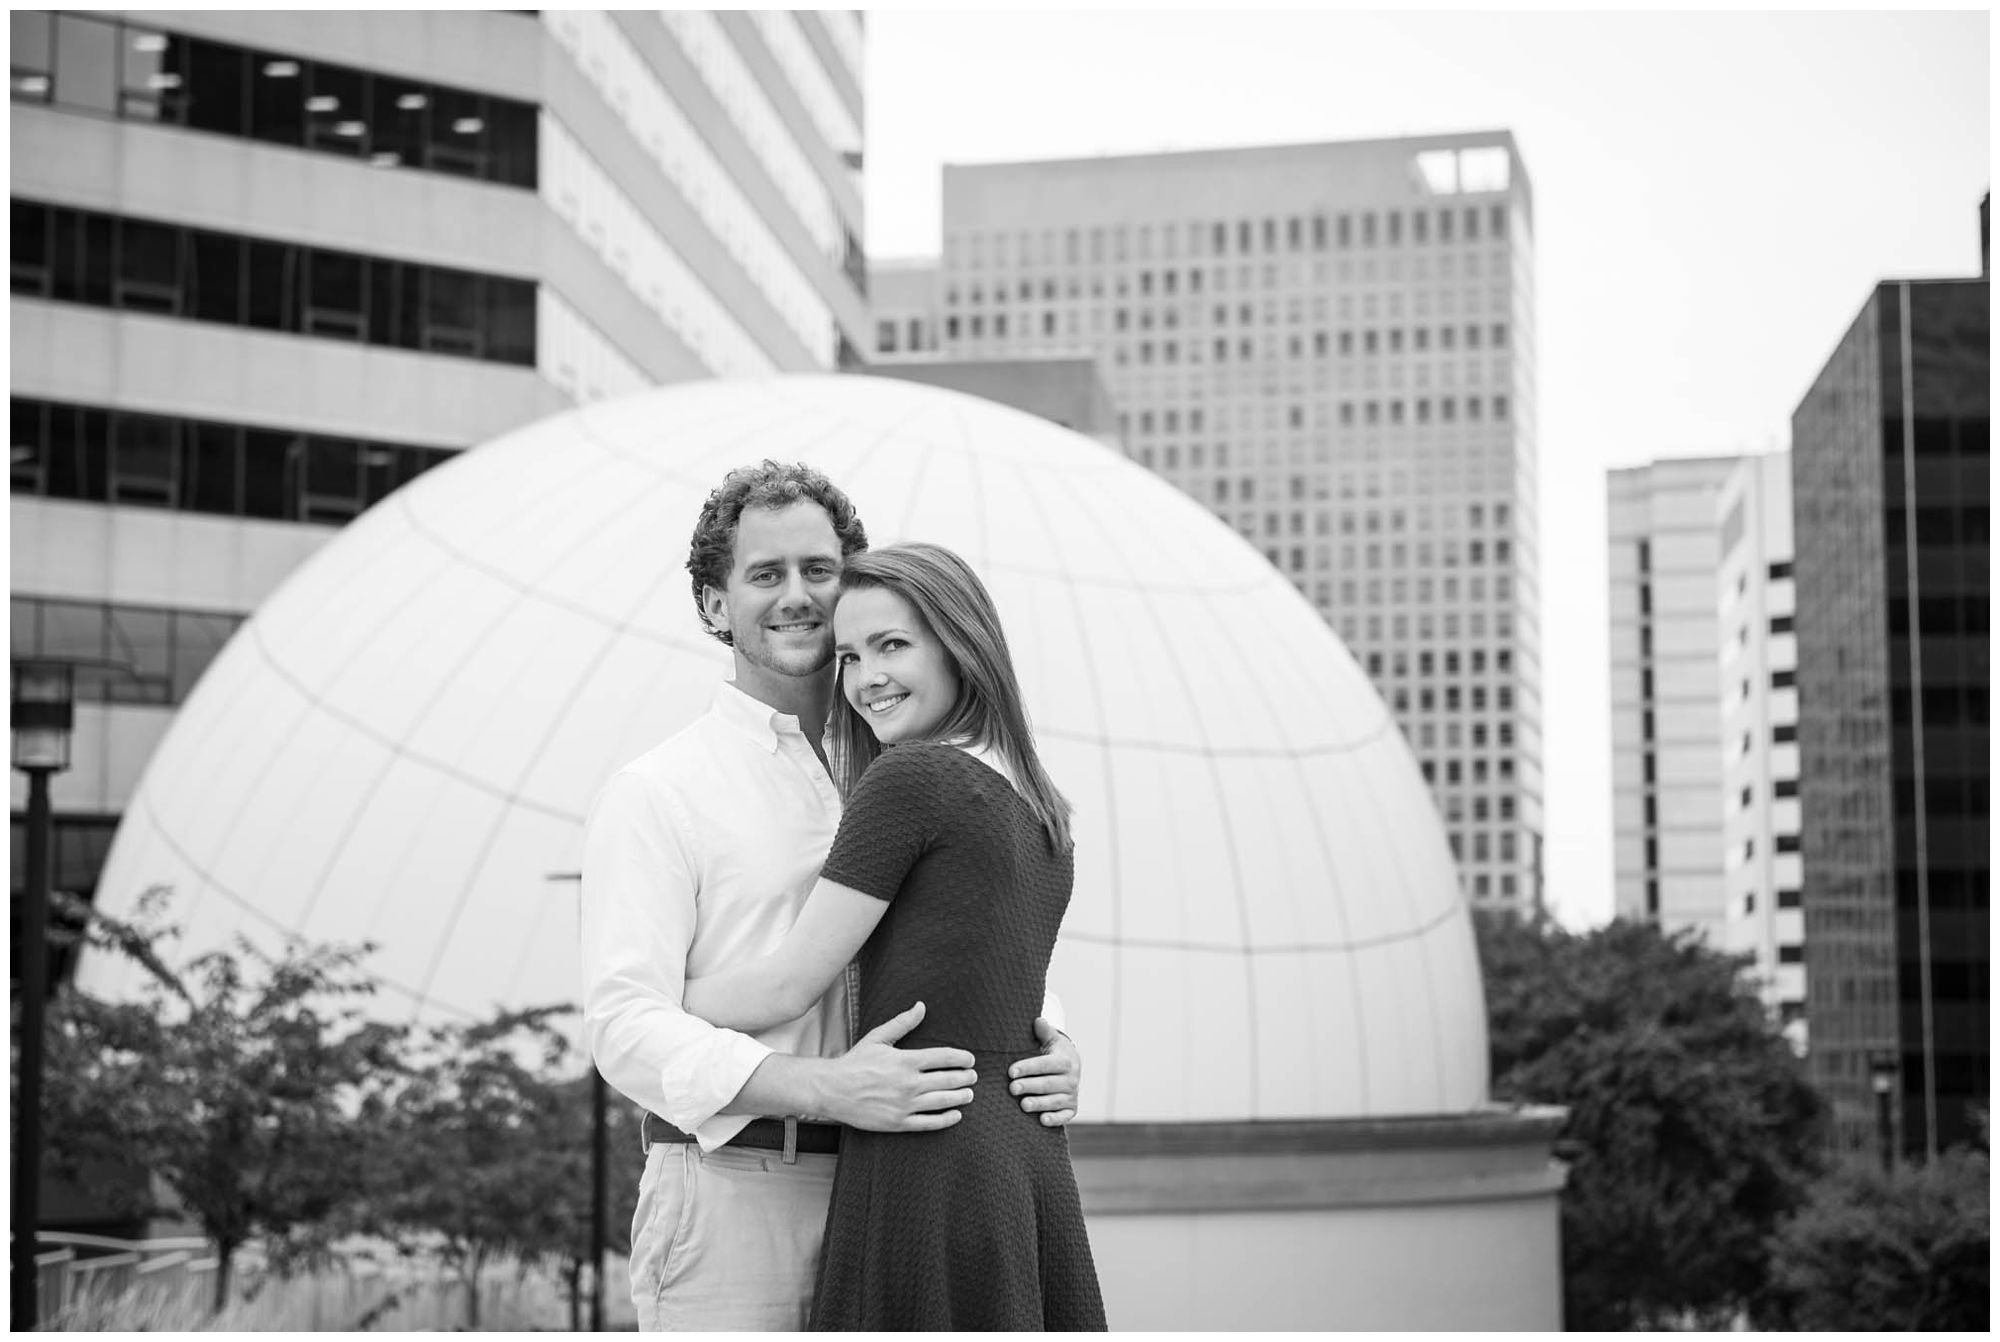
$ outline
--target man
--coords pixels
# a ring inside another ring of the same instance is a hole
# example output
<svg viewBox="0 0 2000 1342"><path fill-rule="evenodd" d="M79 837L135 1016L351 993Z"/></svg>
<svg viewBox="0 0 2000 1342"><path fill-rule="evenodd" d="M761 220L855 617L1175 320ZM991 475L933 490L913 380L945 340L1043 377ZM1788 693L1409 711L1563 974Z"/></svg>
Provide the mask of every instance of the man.
<svg viewBox="0 0 2000 1342"><path fill-rule="evenodd" d="M820 742L833 692L831 612L843 558L866 547L865 533L849 499L812 468L768 462L732 472L706 502L691 541L688 568L705 628L732 649L734 680L718 686L709 714L619 772L598 796L586 829L581 891L585 1029L596 1064L611 1085L647 1110L648 1153L633 1230L631 1282L642 1330L799 1329L807 1318L841 1125L915 1134L950 1126L973 1096L972 1054L952 1047L902 1051L893 1045L923 1018L919 1003L849 1047L851 982L837 984L807 1016L752 1037L708 1025L680 1007L685 978L776 948L812 888L838 825L839 805ZM1080 1066L1075 1049L1045 1017L1033 1023L1046 1052L1013 1064L1011 1091L1047 1124L1073 1118Z"/></svg>

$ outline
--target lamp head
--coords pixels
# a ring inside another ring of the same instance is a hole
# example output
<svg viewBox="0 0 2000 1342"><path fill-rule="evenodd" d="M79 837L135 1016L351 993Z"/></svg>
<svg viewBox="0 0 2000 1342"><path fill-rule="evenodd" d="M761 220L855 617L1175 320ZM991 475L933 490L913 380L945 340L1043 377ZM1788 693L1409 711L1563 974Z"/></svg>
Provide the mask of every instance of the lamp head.
<svg viewBox="0 0 2000 1342"><path fill-rule="evenodd" d="M73 728L74 666L69 662L28 658L13 660L11 712L13 765L16 769L58 772L68 768L70 735Z"/></svg>

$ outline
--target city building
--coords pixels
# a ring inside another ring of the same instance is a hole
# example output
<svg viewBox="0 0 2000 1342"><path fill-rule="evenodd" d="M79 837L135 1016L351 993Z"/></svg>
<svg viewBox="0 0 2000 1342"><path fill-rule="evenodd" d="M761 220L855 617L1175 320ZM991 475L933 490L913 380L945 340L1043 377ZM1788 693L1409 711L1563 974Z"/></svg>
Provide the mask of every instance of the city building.
<svg viewBox="0 0 2000 1342"><path fill-rule="evenodd" d="M730 657L699 625L678 551L647 539L686 535L719 472L744 458L805 459L844 483L873 533L945 538L985 579L1005 627L1044 764L1075 804L1076 884L1048 972L1089 1074L1070 1144L1108 1316L1117 1329L1558 1329L1561 1323L1559 1108L1490 1103L1487 1024L1471 915L1418 762L1365 673L1284 578L1222 523L1154 475L1058 426L967 394L884 377L794 376L758 384L697 381L574 411L484 445L330 544L218 658L147 767L105 873L99 902L125 915L150 885L172 884L189 951L244 937L376 942L381 1006L405 1020L575 999L574 894L586 810L611 770L706 711ZM110 992L128 963L91 952L80 981ZM370 579L385 568L425 579L391 586Z"/></svg>
<svg viewBox="0 0 2000 1342"><path fill-rule="evenodd" d="M868 296L874 323L874 342L870 363L878 365L926 358L937 359L941 350L940 273L936 258L871 258L869 265Z"/></svg>
<svg viewBox="0 0 2000 1342"><path fill-rule="evenodd" d="M394 488L471 446L567 407L678 380L852 366L871 343L861 246L862 21L856 12L277 11L15 12L11 17L12 649L122 661L126 670L85 678L72 768L54 779L59 886L88 893L138 774L203 668L250 611L349 522ZM17 775L12 796L17 828L25 794Z"/></svg>
<svg viewBox="0 0 2000 1342"><path fill-rule="evenodd" d="M1870 294L1794 413L1792 459L1805 935L1812 1078L1833 1103L1838 1147L1871 1151L1879 1138L1874 1084L1887 1086L1894 1145L1919 1158L1979 1136L1972 1111L1990 1101L1990 814L1989 281L1980 279L1885 280Z"/></svg>
<svg viewBox="0 0 2000 1342"><path fill-rule="evenodd" d="M1799 773L1797 668L1789 453L1773 453L1741 458L1719 492L1718 572L1720 757L1722 764L1720 856L1725 906L1719 949L1752 956L1748 971L1766 1005L1801 1054L1807 1042Z"/></svg>
<svg viewBox="0 0 2000 1342"><path fill-rule="evenodd" d="M877 363L869 370L872 374L963 391L1040 417L1086 435L1115 450L1121 450L1114 410L1096 360L1061 356L1031 356L1018 358L985 360L901 359Z"/></svg>
<svg viewBox="0 0 2000 1342"><path fill-rule="evenodd" d="M942 257L935 282L910 266L901 293L876 296L878 358L904 356L914 328L948 359L1093 356L1105 371L1125 450L1245 536L1335 628L1390 705L1440 808L1467 892L1478 904L1534 911L1543 897L1532 190L1510 134L1494 133L944 168Z"/></svg>
<svg viewBox="0 0 2000 1342"><path fill-rule="evenodd" d="M1607 486L1613 809L1614 910L1617 916L1650 920L1667 929L1693 928L1719 947L1725 917L1722 726L1716 685L1722 640L1717 608L1722 539L1718 524L1718 498L1739 461L1735 458L1684 458L1609 472Z"/></svg>
<svg viewBox="0 0 2000 1342"><path fill-rule="evenodd" d="M1805 1034L1790 501L1788 457L1779 453L1741 457L1667 459L1607 473L1607 495L1615 913L1675 931L1691 930L1716 949L1751 956L1747 973L1775 1019L1802 1050Z"/></svg>

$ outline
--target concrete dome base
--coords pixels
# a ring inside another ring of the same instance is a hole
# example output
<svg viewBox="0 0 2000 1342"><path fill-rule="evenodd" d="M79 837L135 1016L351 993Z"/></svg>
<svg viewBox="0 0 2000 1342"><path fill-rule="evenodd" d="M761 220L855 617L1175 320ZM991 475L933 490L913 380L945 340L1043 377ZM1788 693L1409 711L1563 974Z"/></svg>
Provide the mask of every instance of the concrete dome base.
<svg viewBox="0 0 2000 1342"><path fill-rule="evenodd" d="M1329 1330L1556 1331L1562 1327L1559 1198L1565 1174L1549 1153L1567 1111L1549 1106L1493 1107L1462 1115L1293 1122L1073 1125L1071 1147L1110 1325L1116 1330L1224 1331Z"/></svg>

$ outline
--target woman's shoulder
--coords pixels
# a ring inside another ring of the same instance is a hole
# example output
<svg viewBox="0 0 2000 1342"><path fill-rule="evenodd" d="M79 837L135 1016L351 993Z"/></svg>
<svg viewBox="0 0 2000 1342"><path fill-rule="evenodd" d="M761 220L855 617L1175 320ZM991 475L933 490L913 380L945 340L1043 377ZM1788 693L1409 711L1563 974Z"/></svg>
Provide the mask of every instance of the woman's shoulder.
<svg viewBox="0 0 2000 1342"><path fill-rule="evenodd" d="M900 793L935 794L941 792L960 793L971 781L992 773L990 769L960 747L939 741L911 741L889 747L870 764L860 780L860 787L875 791L887 789Z"/></svg>
<svg viewBox="0 0 2000 1342"><path fill-rule="evenodd" d="M884 777L934 776L956 770L960 760L976 763L962 749L941 741L924 740L906 742L889 747L869 765L865 777L875 776L878 772Z"/></svg>

